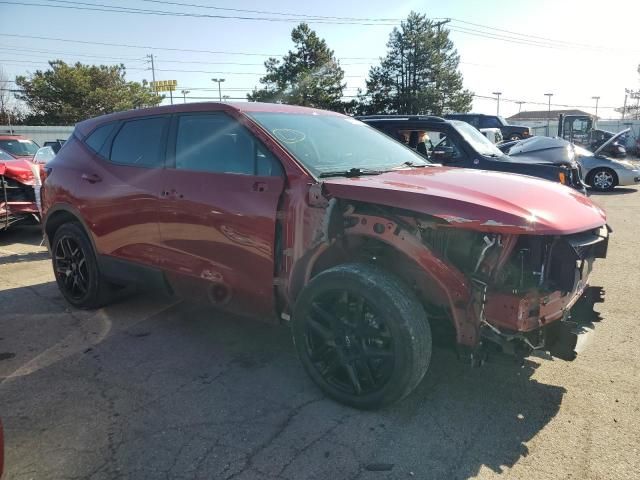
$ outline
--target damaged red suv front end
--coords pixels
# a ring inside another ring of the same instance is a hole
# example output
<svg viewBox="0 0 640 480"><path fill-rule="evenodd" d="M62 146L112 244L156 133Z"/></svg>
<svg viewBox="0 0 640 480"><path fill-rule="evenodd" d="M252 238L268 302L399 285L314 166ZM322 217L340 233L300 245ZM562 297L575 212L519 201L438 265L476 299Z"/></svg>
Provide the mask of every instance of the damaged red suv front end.
<svg viewBox="0 0 640 480"><path fill-rule="evenodd" d="M378 255L376 259L405 277L413 277L413 284L427 304L438 308L452 321L460 349L477 358L482 354L483 340L489 340L500 345L505 351L525 356L535 349L544 350L559 358L574 359L578 324L589 321L591 317L571 312L575 304L601 300L597 292L587 287L594 260L606 256L609 233L604 212L587 198L564 187L523 177L518 178L515 186L512 175L435 167L392 172L374 176L328 180L323 187L330 196L336 196L346 212L344 233L348 236L372 236L406 255L405 264L393 256ZM422 273L409 266L412 261L422 267Z"/></svg>
<svg viewBox="0 0 640 480"><path fill-rule="evenodd" d="M33 219L38 220L40 215L36 200L36 179L34 175L34 166L30 160L22 159L10 159L6 160L0 159L0 230L6 229L12 225L19 222Z"/></svg>

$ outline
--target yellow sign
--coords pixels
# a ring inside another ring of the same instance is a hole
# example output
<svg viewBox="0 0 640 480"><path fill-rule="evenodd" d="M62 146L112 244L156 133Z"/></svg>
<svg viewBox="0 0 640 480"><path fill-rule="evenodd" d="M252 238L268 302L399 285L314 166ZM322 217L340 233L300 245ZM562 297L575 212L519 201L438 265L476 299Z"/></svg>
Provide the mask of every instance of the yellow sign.
<svg viewBox="0 0 640 480"><path fill-rule="evenodd" d="M150 82L151 89L157 92L164 91L172 91L176 90L177 86L177 80L163 80L154 82L154 81Z"/></svg>

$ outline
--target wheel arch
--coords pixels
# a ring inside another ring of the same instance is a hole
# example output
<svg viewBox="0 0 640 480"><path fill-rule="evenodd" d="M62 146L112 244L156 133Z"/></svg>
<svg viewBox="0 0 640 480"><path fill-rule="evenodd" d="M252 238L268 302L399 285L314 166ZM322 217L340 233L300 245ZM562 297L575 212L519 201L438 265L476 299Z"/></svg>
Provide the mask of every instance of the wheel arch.
<svg viewBox="0 0 640 480"><path fill-rule="evenodd" d="M94 251L96 251L93 236L91 235L91 231L87 226L80 214L73 206L66 204L59 204L50 208L47 213L43 223L43 229L47 242L50 243L56 232L63 224L72 222L80 224L88 238Z"/></svg>
<svg viewBox="0 0 640 480"><path fill-rule="evenodd" d="M458 344L475 345L479 339L479 328L473 311L471 286L462 272L440 258L421 242L419 236L403 228L397 223L386 218L369 215L357 215L351 227L346 229L343 235L319 246L303 261L294 267L293 281L289 286L290 301L294 304L297 297L309 281L319 273L343 263L350 263L356 261L375 263L401 279L413 289L425 307L436 306L447 309L457 334ZM380 225L386 226L381 230Z"/></svg>

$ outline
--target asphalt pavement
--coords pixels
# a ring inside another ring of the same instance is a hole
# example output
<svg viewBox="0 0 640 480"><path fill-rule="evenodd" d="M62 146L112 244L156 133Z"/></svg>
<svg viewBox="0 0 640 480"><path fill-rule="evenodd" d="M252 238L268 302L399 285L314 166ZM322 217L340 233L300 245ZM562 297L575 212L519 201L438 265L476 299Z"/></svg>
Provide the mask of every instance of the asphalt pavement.
<svg viewBox="0 0 640 480"><path fill-rule="evenodd" d="M451 350L436 348L429 373L412 396L388 409L362 413L326 399L306 376L296 358L287 326L275 327L173 299L138 293L104 309L90 312L71 309L60 296L53 278L50 261L37 227L22 227L0 233L0 413L5 429L5 475L2 479L323 479L632 479L640 472L640 295L640 249L640 192L635 188L619 188L612 194L591 197L607 210L614 231L607 260L597 262L591 284L606 288L606 302L597 306L603 317L574 362L530 358L522 366L497 357L480 369L461 364Z"/></svg>

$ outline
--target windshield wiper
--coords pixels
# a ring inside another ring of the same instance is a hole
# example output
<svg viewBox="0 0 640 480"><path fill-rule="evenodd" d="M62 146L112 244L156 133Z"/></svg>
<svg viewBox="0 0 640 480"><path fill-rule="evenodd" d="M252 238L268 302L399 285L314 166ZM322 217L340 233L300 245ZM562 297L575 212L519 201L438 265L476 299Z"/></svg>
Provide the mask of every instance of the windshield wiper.
<svg viewBox="0 0 640 480"><path fill-rule="evenodd" d="M355 167L348 170L334 171L323 172L319 174L319 178L334 177L342 176L347 177L357 177L367 175L378 175L386 172L383 170L376 170L364 169Z"/></svg>
<svg viewBox="0 0 640 480"><path fill-rule="evenodd" d="M426 161L423 163L422 164L411 161L406 161L394 168L400 168L404 166L413 167L425 167L428 165L430 165L431 164L426 162Z"/></svg>

